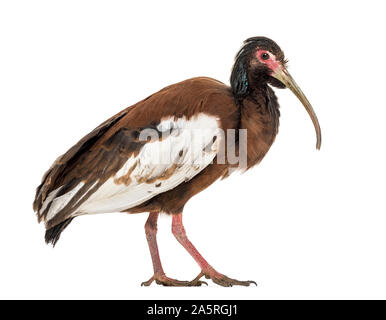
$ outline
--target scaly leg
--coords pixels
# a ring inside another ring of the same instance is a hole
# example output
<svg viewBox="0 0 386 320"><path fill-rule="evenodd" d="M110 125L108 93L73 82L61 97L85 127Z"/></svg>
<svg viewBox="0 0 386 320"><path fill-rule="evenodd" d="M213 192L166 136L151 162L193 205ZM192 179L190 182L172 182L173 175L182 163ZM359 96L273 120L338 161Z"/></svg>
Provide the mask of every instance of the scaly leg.
<svg viewBox="0 0 386 320"><path fill-rule="evenodd" d="M157 222L159 214L158 212L150 212L149 216L145 225L145 231L151 255L153 266L154 271L154 275L147 281L140 284L143 286L149 286L154 280L158 284L166 286L200 286L205 282L201 281L181 281L169 278L165 274L161 262L159 254L158 247L156 239L157 229Z"/></svg>
<svg viewBox="0 0 386 320"><path fill-rule="evenodd" d="M192 282L200 281L200 278L204 276L208 279L210 278L214 282L219 285L223 286L228 287L235 285L248 286L252 283L256 285L255 281L241 281L230 278L218 272L211 266L208 263L200 254L194 246L187 237L182 221L182 213L178 213L180 214L173 215L172 222L172 232L181 245L186 249L199 265L201 268L201 272Z"/></svg>

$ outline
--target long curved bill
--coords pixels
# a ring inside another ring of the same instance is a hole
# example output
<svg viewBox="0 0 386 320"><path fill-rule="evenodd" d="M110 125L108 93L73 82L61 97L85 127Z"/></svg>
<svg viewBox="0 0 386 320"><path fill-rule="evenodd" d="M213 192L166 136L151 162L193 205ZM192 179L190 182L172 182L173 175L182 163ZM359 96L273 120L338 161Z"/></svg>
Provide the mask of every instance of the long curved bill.
<svg viewBox="0 0 386 320"><path fill-rule="evenodd" d="M309 115L312 121L315 128L317 140L316 144L316 148L319 150L321 146L321 131L318 119L315 112L312 107L310 103L302 91L296 83L292 77L284 67L278 67L272 76L282 82L285 86L291 90L302 103Z"/></svg>

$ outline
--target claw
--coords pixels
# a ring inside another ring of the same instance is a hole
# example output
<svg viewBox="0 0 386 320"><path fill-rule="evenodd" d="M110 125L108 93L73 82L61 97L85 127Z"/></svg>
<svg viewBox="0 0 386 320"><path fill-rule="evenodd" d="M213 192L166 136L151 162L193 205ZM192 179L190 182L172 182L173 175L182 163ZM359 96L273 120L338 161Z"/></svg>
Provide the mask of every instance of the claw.
<svg viewBox="0 0 386 320"><path fill-rule="evenodd" d="M141 286L150 286L151 284L154 280L154 276L152 276L149 280L141 283Z"/></svg>

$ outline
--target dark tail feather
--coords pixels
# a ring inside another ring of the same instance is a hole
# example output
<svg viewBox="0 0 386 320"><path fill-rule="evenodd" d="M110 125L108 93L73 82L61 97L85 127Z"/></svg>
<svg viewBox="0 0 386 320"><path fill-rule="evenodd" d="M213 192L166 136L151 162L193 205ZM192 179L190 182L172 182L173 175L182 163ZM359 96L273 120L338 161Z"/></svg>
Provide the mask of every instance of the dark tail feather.
<svg viewBox="0 0 386 320"><path fill-rule="evenodd" d="M47 244L52 243L53 246L53 248L59 239L62 231L70 224L73 219L73 217L68 219L67 219L59 224L47 230L46 231L45 236L45 240Z"/></svg>

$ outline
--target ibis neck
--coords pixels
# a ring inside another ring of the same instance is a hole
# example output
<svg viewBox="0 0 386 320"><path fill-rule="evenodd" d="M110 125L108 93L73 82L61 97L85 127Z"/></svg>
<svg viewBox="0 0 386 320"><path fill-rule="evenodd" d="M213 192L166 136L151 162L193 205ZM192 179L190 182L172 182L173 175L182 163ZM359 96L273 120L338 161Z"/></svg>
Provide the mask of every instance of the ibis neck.
<svg viewBox="0 0 386 320"><path fill-rule="evenodd" d="M247 129L247 163L249 168L260 162L274 141L278 130L280 113L277 99L273 91L270 87L266 86L265 88L254 88L246 98L242 100L242 105L240 105L240 129Z"/></svg>

